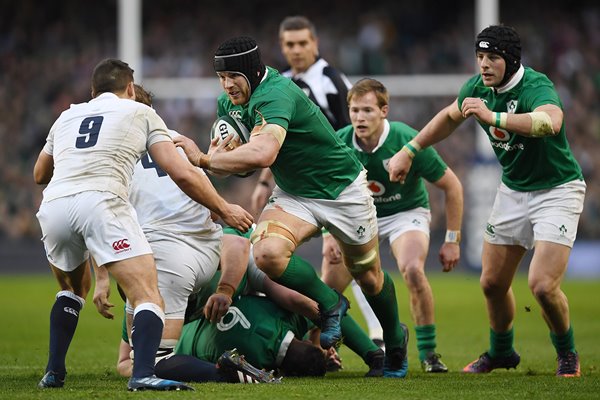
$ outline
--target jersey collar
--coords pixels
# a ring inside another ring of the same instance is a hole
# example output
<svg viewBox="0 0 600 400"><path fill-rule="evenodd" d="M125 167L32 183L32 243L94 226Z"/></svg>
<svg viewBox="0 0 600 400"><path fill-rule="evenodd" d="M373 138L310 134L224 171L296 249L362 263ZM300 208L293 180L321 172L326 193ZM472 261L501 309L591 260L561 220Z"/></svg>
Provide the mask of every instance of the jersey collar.
<svg viewBox="0 0 600 400"><path fill-rule="evenodd" d="M520 65L519 69L517 71L506 84L501 87L495 88L494 89L495 92L499 94L505 93L512 89L520 82L524 75L524 69L523 65Z"/></svg>
<svg viewBox="0 0 600 400"><path fill-rule="evenodd" d="M371 152L371 153L375 153L385 142L389 134L390 129L390 125L388 120L386 118L384 121L384 128L377 145ZM358 151L365 152L360 146L357 141L356 136L353 131L352 140L354 148L358 150Z"/></svg>

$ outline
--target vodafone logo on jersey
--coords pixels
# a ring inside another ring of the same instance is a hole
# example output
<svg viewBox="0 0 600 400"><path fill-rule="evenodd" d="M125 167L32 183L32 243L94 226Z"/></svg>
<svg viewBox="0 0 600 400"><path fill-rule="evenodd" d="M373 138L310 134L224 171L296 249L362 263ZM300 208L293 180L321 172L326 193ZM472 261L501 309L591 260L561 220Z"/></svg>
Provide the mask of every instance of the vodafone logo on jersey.
<svg viewBox="0 0 600 400"><path fill-rule="evenodd" d="M503 129L492 126L489 127L489 132L492 137L497 140L505 142L509 140L511 136L509 132Z"/></svg>
<svg viewBox="0 0 600 400"><path fill-rule="evenodd" d="M118 253L129 250L130 249L130 245L127 238L123 239L121 239L114 242L112 244L113 249Z"/></svg>
<svg viewBox="0 0 600 400"><path fill-rule="evenodd" d="M384 185L377 181L368 181L368 188L371 192L373 196L380 196L384 194L385 193L385 189Z"/></svg>

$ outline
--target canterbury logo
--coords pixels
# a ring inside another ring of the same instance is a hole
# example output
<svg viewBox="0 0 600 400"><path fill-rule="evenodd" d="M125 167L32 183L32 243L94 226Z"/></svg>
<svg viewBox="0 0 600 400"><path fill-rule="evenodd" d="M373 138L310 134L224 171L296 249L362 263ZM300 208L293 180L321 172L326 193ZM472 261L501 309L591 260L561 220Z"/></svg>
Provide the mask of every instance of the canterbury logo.
<svg viewBox="0 0 600 400"><path fill-rule="evenodd" d="M64 312L66 312L71 314L77 317L78 317L78 312L72 308L70 307L64 307Z"/></svg>
<svg viewBox="0 0 600 400"><path fill-rule="evenodd" d="M123 239L113 242L112 245L113 249L117 251L121 251L126 250L130 248L130 244L128 243L128 239Z"/></svg>
<svg viewBox="0 0 600 400"><path fill-rule="evenodd" d="M484 48L489 48L489 42L485 41L480 41L479 43L479 47Z"/></svg>

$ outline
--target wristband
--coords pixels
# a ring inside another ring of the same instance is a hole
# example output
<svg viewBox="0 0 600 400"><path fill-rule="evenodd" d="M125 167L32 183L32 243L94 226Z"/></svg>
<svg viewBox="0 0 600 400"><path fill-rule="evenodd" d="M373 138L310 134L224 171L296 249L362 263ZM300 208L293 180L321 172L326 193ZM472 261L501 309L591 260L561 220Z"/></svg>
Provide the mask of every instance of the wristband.
<svg viewBox="0 0 600 400"><path fill-rule="evenodd" d="M459 244L461 239L461 231L457 230L456 231L452 230L447 230L446 233L445 238L445 242L448 243L454 243Z"/></svg>
<svg viewBox="0 0 600 400"><path fill-rule="evenodd" d="M220 294L224 294L231 298L232 298L234 293L235 293L235 288L230 284L223 282L219 282L216 291L216 293Z"/></svg>
<svg viewBox="0 0 600 400"><path fill-rule="evenodd" d="M495 121L494 126L503 129L505 129L507 124L507 113L503 112L495 112Z"/></svg>
<svg viewBox="0 0 600 400"><path fill-rule="evenodd" d="M411 149L406 146L408 145L404 145L400 150L406 152L411 159L414 159L415 155L415 154Z"/></svg>
<svg viewBox="0 0 600 400"><path fill-rule="evenodd" d="M414 139L413 139L407 143L410 145L414 148L414 152L417 153L421 151L422 149L421 145Z"/></svg>

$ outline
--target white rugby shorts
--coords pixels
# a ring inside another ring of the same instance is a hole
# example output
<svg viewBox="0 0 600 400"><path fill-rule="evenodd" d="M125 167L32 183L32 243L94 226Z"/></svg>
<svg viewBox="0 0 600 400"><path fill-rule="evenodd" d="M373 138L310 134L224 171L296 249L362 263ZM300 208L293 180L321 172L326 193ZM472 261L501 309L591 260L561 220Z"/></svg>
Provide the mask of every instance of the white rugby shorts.
<svg viewBox="0 0 600 400"><path fill-rule="evenodd" d="M572 247L576 237L579 218L582 211L586 188L585 182L581 180L575 180L550 189L527 192L520 192L510 189L503 183L499 186L491 214L484 233L484 239L491 244L504 245L519 245L527 249L532 249L536 241L548 241Z"/></svg>
<svg viewBox="0 0 600 400"><path fill-rule="evenodd" d="M118 261L153 253L139 225L136 214L132 206L126 201L110 192L86 191L77 194L58 198L42 203L36 215L39 221L42 232L42 238L49 263L66 272L72 271L86 260L90 253L100 266L110 262Z"/></svg>
<svg viewBox="0 0 600 400"><path fill-rule="evenodd" d="M300 197L285 192L276 186L273 191L273 195L264 210L277 209L295 216L319 228L324 227L333 235L344 243L351 245L360 245L368 243L373 237L377 236L377 221L376 212L371 193L367 186L366 171L363 170L352 183L341 192L337 199L331 200Z"/></svg>
<svg viewBox="0 0 600 400"><path fill-rule="evenodd" d="M219 264L221 249L221 237L205 238L187 235L156 231L145 233L153 251L158 275L158 288L164 300L165 319L184 319L188 298L191 294L196 292L209 283L216 271Z"/></svg>
<svg viewBox="0 0 600 400"><path fill-rule="evenodd" d="M430 230L431 214L429 209L421 207L417 208L401 212L388 216L378 218L378 227L380 242L387 238L389 241L390 245L401 235L409 231L419 231L430 237Z"/></svg>

